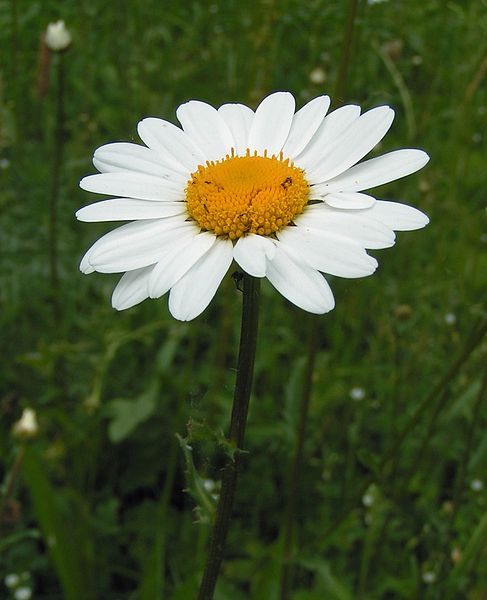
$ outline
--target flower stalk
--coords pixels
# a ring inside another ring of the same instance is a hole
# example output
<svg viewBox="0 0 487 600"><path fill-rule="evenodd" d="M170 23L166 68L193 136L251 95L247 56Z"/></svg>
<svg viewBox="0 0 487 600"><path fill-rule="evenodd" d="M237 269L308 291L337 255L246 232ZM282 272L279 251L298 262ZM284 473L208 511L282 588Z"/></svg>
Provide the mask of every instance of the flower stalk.
<svg viewBox="0 0 487 600"><path fill-rule="evenodd" d="M257 339L260 280L244 274L243 285L243 298L240 342L236 380L229 435L229 441L235 449L233 456L229 456L223 470L221 492L210 542L208 557L199 592L198 600L212 600L223 556L224 548L230 524L238 474L242 461L242 453L253 375Z"/></svg>
<svg viewBox="0 0 487 600"><path fill-rule="evenodd" d="M58 246L58 209L60 190L61 171L64 151L64 123L65 119L64 110L64 85L65 81L64 64L64 54L60 52L57 57L57 84L55 106L54 154L53 159L51 189L49 209L49 262L50 284L53 304L57 318L58 308L57 293L59 285Z"/></svg>

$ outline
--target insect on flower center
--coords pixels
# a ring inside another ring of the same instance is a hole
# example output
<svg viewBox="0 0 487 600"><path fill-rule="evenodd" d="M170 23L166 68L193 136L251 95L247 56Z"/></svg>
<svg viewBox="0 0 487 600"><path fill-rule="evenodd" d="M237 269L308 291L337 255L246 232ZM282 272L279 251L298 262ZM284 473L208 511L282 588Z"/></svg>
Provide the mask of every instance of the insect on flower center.
<svg viewBox="0 0 487 600"><path fill-rule="evenodd" d="M282 155L269 157L253 155L247 150L246 156L235 156L232 150L232 155L215 162L207 162L205 167L201 165L191 176L186 188L187 209L189 214L201 228L232 239L236 239L247 233L251 233L268 236L289 224L293 218L302 212L309 199L309 187L302 170L296 167L287 159L283 159Z"/></svg>

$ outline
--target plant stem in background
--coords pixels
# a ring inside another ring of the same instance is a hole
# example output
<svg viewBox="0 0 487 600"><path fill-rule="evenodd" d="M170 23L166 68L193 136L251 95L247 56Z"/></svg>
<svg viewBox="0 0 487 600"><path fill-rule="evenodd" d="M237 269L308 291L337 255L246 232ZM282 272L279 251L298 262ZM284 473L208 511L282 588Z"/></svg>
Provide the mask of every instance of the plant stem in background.
<svg viewBox="0 0 487 600"><path fill-rule="evenodd" d="M351 62L352 54L352 45L358 6L358 0L349 0L347 11L346 21L343 33L343 41L340 62L335 86L334 95L335 100L340 104L343 104L345 98L346 92L349 67Z"/></svg>
<svg viewBox="0 0 487 600"><path fill-rule="evenodd" d="M24 457L25 452L25 448L23 445L18 452L12 467L5 487L5 491L0 499L0 531L2 531L5 521L5 516L14 493L16 484L20 471Z"/></svg>
<svg viewBox="0 0 487 600"><path fill-rule="evenodd" d="M55 126L53 144L53 157L51 191L49 209L49 256L50 288L55 315L56 319L59 315L58 289L59 285L58 252L58 208L60 188L61 169L63 160L64 140L64 53L59 53L57 57L56 72L57 70L57 84L55 106Z"/></svg>
<svg viewBox="0 0 487 600"><path fill-rule="evenodd" d="M18 86L18 13L17 0L10 0L10 19L11 23L10 32L10 58L11 62L10 67L10 75L9 86L14 102L14 106L15 130L14 135L17 140L19 123L17 118L19 113L18 106L18 98L17 94Z"/></svg>
<svg viewBox="0 0 487 600"><path fill-rule="evenodd" d="M292 564L296 510L298 502L301 466L303 455L303 451L306 434L306 425L309 409L313 380L314 369L316 360L319 324L316 315L308 315L308 349L306 367L304 375L303 384L295 442L295 447L288 488L288 497L284 520L282 548L282 567L280 581L280 599L284 600L288 599L292 583Z"/></svg>
<svg viewBox="0 0 487 600"><path fill-rule="evenodd" d="M229 436L229 441L235 449L234 455L228 457L223 471L221 491L211 538L207 561L197 600L212 600L222 560L227 535L230 523L238 473L241 465L242 452L253 374L257 337L260 281L244 273L243 288L243 300L240 344L237 368L237 372Z"/></svg>
<svg viewBox="0 0 487 600"><path fill-rule="evenodd" d="M378 470L380 481L386 479L395 468L400 449L410 433L415 429L424 413L440 395L442 401L448 387L475 350L482 342L487 332L487 321L483 320L475 324L460 353L435 387L423 400L399 434L394 445L384 458ZM377 474L371 474L363 483L357 495L357 500L346 507L322 535L322 542L334 533L356 507L361 498L371 483L377 480Z"/></svg>

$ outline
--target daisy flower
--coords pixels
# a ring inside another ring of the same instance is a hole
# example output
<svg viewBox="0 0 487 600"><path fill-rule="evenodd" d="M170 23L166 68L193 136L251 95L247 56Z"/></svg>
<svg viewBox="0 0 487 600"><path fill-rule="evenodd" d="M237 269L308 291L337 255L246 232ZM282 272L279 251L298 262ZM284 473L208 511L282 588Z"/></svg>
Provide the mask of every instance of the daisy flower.
<svg viewBox="0 0 487 600"><path fill-rule="evenodd" d="M328 113L330 97L318 96L295 113L295 100L289 92L277 92L265 98L255 111L241 104L223 104L218 110L203 102L193 100L179 106L176 114L182 128L159 118L144 118L138 125L138 134L146 146L130 143L110 143L97 149L92 162L100 173L83 178L80 185L86 191L117 197L83 207L75 214L81 222L131 221L104 235L87 252L79 265L82 272L124 273L113 293L112 304L118 311L129 308L148 298L158 298L169 292L169 310L177 320L191 320L203 312L210 302L233 261L250 276L265 278L287 299L304 310L322 315L334 308L334 297L323 273L352 279L373 274L378 262L365 251L393 246L396 231L424 228L429 219L420 211L404 204L379 200L362 192L413 173L428 163L427 153L417 149L401 149L357 164L381 141L393 122L394 110L384 105L361 114L360 106L347 105Z"/></svg>

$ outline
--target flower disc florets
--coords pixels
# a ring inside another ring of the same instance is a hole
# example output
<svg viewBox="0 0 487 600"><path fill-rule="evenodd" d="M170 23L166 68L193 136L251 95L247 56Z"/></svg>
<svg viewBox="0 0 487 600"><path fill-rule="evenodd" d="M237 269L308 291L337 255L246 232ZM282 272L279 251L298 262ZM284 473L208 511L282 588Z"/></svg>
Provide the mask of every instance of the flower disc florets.
<svg viewBox="0 0 487 600"><path fill-rule="evenodd" d="M302 212L309 200L309 188L302 169L297 168L287 159L283 159L282 154L278 157L256 156L247 151L247 156L228 156L224 159L216 162L207 162L206 166L200 166L191 176L186 189L187 211L202 229L233 239L239 238L246 233L252 233L267 236L288 225L296 216Z"/></svg>

